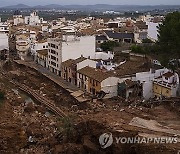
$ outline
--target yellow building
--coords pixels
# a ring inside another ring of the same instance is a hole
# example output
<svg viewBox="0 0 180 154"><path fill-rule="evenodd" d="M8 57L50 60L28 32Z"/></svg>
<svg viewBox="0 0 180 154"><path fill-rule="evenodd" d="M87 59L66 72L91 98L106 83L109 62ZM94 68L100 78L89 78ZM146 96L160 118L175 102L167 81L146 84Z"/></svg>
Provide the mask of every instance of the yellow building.
<svg viewBox="0 0 180 154"><path fill-rule="evenodd" d="M99 69L94 68L87 66L77 71L77 86L83 90L95 96L100 97L103 95L105 95L105 98L110 98L116 96L117 96L117 90L119 79L120 78L114 77L113 78L113 74L109 72Z"/></svg>
<svg viewBox="0 0 180 154"><path fill-rule="evenodd" d="M178 76L176 73L168 72L164 74L163 75L156 78L153 82L153 88L154 96L158 98L167 97L175 97L176 95L176 94L178 87L179 83Z"/></svg>

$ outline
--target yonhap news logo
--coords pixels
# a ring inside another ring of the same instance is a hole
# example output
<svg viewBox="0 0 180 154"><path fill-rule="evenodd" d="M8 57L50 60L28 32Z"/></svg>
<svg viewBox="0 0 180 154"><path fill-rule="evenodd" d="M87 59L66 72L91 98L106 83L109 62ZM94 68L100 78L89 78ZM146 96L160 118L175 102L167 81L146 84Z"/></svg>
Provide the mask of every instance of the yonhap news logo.
<svg viewBox="0 0 180 154"><path fill-rule="evenodd" d="M113 142L113 138L112 133L106 133L102 134L99 138L99 142L101 146L101 148L105 149L106 148L112 145Z"/></svg>
<svg viewBox="0 0 180 154"><path fill-rule="evenodd" d="M178 138L174 137L141 137L137 136L133 137L114 137L114 139L112 133L106 133L102 134L99 138L99 142L101 146L101 148L105 149L106 148L110 147L113 143L114 141L114 144L146 144L150 143L157 144L174 144L178 143Z"/></svg>

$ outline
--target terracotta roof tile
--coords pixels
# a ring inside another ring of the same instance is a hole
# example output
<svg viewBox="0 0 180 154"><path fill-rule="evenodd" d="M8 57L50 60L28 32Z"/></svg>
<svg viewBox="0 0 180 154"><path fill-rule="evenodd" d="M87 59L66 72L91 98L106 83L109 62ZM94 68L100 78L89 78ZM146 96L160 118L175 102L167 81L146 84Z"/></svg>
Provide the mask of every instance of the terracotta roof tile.
<svg viewBox="0 0 180 154"><path fill-rule="evenodd" d="M99 69L92 68L92 67L87 66L83 68L79 70L78 69L78 73L82 74L97 81L101 82L107 78L112 76L113 75L108 72L105 72Z"/></svg>

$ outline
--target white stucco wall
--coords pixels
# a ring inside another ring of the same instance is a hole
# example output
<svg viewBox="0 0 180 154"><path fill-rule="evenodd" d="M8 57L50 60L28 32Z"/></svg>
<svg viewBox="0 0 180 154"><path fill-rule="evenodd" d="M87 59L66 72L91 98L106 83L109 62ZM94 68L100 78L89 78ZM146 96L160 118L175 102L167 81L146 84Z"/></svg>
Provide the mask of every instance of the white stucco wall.
<svg viewBox="0 0 180 154"><path fill-rule="evenodd" d="M36 58L34 60L38 59L37 58L37 51L39 50L48 49L48 42L38 43L39 42L35 43L32 45L30 51L31 49L31 54L35 56L34 58Z"/></svg>
<svg viewBox="0 0 180 154"><path fill-rule="evenodd" d="M21 17L16 17L18 18L14 18L14 25L18 25L19 24L24 23L24 19Z"/></svg>
<svg viewBox="0 0 180 154"><path fill-rule="evenodd" d="M113 59L114 57L114 53L113 53L109 51L107 52L109 53L103 52L96 52L94 55L90 56L92 60L93 59L103 59L101 60Z"/></svg>
<svg viewBox="0 0 180 154"><path fill-rule="evenodd" d="M62 42L62 61L65 61L69 59L76 59L80 57L82 55L87 58L89 57L87 56L91 56L95 54L95 36L83 36L78 39L80 40L67 42Z"/></svg>
<svg viewBox="0 0 180 154"><path fill-rule="evenodd" d="M62 56L61 44L60 39L54 38L49 38L48 41L48 43L56 45L56 47L57 47L59 48L54 48L50 46L48 46L48 66L50 69L50 71L53 71L54 68L57 72L58 70L57 74L59 75L61 70ZM57 59L56 60L52 59L51 56L53 56ZM52 65L51 62L53 62L57 65L56 66ZM51 52L51 50L55 51L55 54Z"/></svg>
<svg viewBox="0 0 180 154"><path fill-rule="evenodd" d="M148 36L153 39L155 40L159 39L157 37L158 33L157 30L157 26L160 24L151 22L146 22L146 23L148 26Z"/></svg>
<svg viewBox="0 0 180 154"><path fill-rule="evenodd" d="M0 50L7 49L9 49L8 38L8 34L2 33L0 33Z"/></svg>
<svg viewBox="0 0 180 154"><path fill-rule="evenodd" d="M141 81L139 82L143 84L143 96L145 100L147 100L152 97L153 97L153 82L154 78L155 78L167 72L169 70L167 69L158 69L160 70L156 70L155 73L147 72L136 73L136 81Z"/></svg>
<svg viewBox="0 0 180 154"><path fill-rule="evenodd" d="M87 66L94 68L96 68L96 61L90 60L91 59L87 59L77 64L77 70L81 69Z"/></svg>
<svg viewBox="0 0 180 154"><path fill-rule="evenodd" d="M110 98L116 96L117 96L117 92L118 86L117 87L119 80L119 78L114 77L110 77L106 79L101 82L101 90L109 94L106 94L105 98Z"/></svg>

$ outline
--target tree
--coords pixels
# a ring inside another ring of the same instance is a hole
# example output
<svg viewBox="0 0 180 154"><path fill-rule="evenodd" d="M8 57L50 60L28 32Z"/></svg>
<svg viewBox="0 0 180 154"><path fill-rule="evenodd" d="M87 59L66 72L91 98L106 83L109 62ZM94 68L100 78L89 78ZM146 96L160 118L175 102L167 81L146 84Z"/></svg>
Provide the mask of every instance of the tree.
<svg viewBox="0 0 180 154"><path fill-rule="evenodd" d="M119 43L117 42L111 41L107 41L109 42L105 42L100 45L100 46L103 50L104 51L112 51L114 47L118 47L119 45Z"/></svg>
<svg viewBox="0 0 180 154"><path fill-rule="evenodd" d="M132 45L131 47L131 51L134 53L144 54L145 52L142 46L136 45Z"/></svg>
<svg viewBox="0 0 180 154"><path fill-rule="evenodd" d="M160 47L160 51L164 53L169 57L176 57L180 58L180 12L172 12L174 13L170 13L166 16L164 21L158 27L158 31L159 33L158 38L158 44Z"/></svg>
<svg viewBox="0 0 180 154"><path fill-rule="evenodd" d="M153 43L153 41L147 38L145 39L144 40L143 38L142 43Z"/></svg>
<svg viewBox="0 0 180 154"><path fill-rule="evenodd" d="M59 124L58 128L59 132L60 132L64 135L67 140L70 140L73 134L74 128L74 117L70 116L68 117L63 117L59 119L60 124Z"/></svg>

